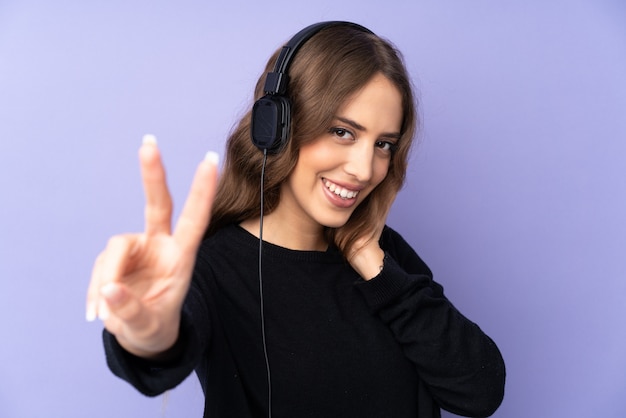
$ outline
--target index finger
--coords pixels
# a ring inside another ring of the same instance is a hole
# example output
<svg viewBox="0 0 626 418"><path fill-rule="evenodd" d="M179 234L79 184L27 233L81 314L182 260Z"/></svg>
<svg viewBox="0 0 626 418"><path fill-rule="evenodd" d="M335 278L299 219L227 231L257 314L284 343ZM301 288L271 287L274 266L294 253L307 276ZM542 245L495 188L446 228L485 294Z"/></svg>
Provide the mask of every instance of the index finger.
<svg viewBox="0 0 626 418"><path fill-rule="evenodd" d="M217 187L218 177L218 157L216 153L209 152L198 166L191 186L190 191L175 228L174 235L176 241L188 250L195 249L199 244L204 234L210 219L210 213Z"/></svg>
<svg viewBox="0 0 626 418"><path fill-rule="evenodd" d="M153 235L161 233L170 234L171 230L172 204L172 200L166 182L165 170L162 163L160 153L156 145L156 138L152 135L145 135L139 152L142 181L146 199L145 214L145 231L147 235Z"/></svg>

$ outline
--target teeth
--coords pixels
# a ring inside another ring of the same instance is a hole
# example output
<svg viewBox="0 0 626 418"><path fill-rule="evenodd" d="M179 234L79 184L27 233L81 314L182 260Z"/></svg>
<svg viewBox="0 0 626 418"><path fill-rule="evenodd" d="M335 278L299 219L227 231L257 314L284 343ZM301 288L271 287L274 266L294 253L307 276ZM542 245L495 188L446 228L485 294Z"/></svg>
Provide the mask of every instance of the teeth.
<svg viewBox="0 0 626 418"><path fill-rule="evenodd" d="M358 195L358 191L353 191L346 189L331 182L325 179L324 183L327 188L332 192L339 196L343 199L351 199L357 196Z"/></svg>

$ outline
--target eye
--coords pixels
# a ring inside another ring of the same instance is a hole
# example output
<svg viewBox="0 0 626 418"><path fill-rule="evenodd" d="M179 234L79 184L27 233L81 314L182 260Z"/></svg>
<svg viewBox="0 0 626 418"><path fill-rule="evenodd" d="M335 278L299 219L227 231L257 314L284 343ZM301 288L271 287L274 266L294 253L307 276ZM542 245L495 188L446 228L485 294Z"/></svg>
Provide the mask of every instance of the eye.
<svg viewBox="0 0 626 418"><path fill-rule="evenodd" d="M353 133L348 130L344 128L338 127L334 127L329 129L330 133L336 137L343 139L347 139L354 140L354 136Z"/></svg>
<svg viewBox="0 0 626 418"><path fill-rule="evenodd" d="M380 140L375 143L376 147L385 152L390 154L394 152L397 148L397 144L394 143L389 141Z"/></svg>

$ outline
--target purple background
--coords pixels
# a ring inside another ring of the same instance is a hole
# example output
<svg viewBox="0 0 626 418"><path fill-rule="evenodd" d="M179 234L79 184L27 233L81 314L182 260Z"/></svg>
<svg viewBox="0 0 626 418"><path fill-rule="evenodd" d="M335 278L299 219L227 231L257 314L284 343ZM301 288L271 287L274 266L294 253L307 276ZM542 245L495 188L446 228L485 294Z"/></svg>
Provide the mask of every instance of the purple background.
<svg viewBox="0 0 626 418"><path fill-rule="evenodd" d="M143 203L136 154L143 133L157 134L169 172L169 182L179 209L196 165L208 149L222 152L225 135L250 101L253 84L272 50L302 27L319 20L342 19L357 21L395 42L403 52L420 94L423 123L420 146L414 153L406 187L397 201L388 223L400 230L429 264L455 304L498 342L508 366L506 399L495 417L589 417L622 418L626 415L626 4L621 0L392 2L316 0L307 4L283 1L264 2L138 1L1 1L0 6L0 196L0 417L201 417L203 396L194 376L164 398L146 399L107 371L100 341L101 324L84 322L84 299L93 260L111 234L141 230Z"/></svg>

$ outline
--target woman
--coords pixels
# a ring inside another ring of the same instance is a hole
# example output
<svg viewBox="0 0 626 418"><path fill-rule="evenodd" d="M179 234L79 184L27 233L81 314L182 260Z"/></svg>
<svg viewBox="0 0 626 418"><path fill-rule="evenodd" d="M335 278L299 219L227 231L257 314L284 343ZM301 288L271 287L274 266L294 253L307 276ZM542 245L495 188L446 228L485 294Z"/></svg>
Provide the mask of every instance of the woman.
<svg viewBox="0 0 626 418"><path fill-rule="evenodd" d="M209 157L198 168L187 202L173 232L170 226L172 207L158 150L151 139L140 148L142 176L147 200L145 233L113 237L95 263L87 304L88 320L99 316L105 323L104 341L110 369L145 394L155 396L177 385L195 369L205 393L205 417L336 417L439 417L441 408L465 416L489 416L502 401L505 377L503 360L494 342L453 307L432 277L430 270L399 234L384 225L387 213L404 179L408 156L417 122L410 82L398 53L389 43L356 24L336 22L311 29L288 64L288 86L267 87L276 77L271 73L258 81L254 98L262 100L264 94L287 96L291 107L288 140L261 153L251 139L252 111L245 115L229 139L225 167L218 185L216 163ZM285 59L278 50L267 64L268 73Z"/></svg>

